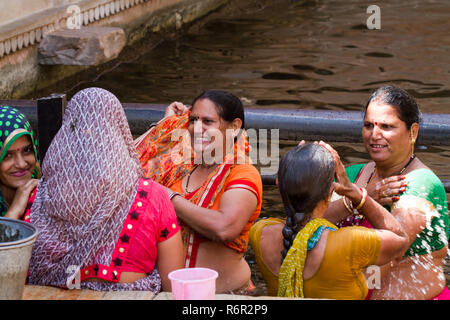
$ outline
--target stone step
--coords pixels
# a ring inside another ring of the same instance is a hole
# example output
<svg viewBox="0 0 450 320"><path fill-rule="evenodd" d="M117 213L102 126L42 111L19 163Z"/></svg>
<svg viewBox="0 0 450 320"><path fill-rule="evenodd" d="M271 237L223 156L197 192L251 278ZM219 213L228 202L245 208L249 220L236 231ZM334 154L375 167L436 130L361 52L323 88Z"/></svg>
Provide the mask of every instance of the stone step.
<svg viewBox="0 0 450 320"><path fill-rule="evenodd" d="M65 65L94 66L99 65L114 59L119 55L126 43L126 36L123 29L114 27L82 27L78 29L66 29L53 32L47 35L41 42L38 49L39 55L38 59L40 65Z"/></svg>

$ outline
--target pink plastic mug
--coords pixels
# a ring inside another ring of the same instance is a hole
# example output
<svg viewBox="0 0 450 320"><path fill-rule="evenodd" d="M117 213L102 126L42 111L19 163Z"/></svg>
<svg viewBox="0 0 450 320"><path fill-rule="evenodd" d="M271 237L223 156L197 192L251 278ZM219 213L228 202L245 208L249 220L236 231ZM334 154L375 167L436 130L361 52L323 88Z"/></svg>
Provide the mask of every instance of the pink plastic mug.
<svg viewBox="0 0 450 320"><path fill-rule="evenodd" d="M172 295L174 300L211 300L215 299L216 280L219 274L214 270L207 268L186 268L176 270L169 273L168 277L171 281L172 289Z"/></svg>

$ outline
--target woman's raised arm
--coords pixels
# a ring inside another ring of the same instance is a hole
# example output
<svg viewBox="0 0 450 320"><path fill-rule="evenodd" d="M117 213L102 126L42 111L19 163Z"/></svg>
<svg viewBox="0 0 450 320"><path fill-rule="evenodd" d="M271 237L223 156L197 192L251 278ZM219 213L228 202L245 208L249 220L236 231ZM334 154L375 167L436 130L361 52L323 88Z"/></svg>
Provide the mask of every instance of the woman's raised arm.
<svg viewBox="0 0 450 320"><path fill-rule="evenodd" d="M321 142L319 144L326 148L332 154L336 164L336 182L333 183L335 191L344 198L342 202L345 207L344 202L347 198L353 203L354 207L360 206L360 211L368 220L377 232L380 237L381 244L379 256L376 265L382 265L396 258L402 256L409 246L409 238L405 231L395 217L382 206L365 193L362 189L349 181L343 165L337 152L328 144Z"/></svg>

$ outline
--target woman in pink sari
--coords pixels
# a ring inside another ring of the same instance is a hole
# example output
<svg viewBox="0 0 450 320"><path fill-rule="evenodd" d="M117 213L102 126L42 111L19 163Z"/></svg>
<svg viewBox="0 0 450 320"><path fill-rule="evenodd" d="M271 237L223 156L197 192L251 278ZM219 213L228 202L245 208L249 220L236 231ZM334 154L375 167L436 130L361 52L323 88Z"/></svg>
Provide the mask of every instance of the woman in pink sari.
<svg viewBox="0 0 450 320"><path fill-rule="evenodd" d="M30 284L70 287L76 286L77 280L81 280L81 287L97 290L147 290L159 293L162 284L163 290L170 290L170 282L167 278L168 272L182 267L182 248L181 237L174 209L164 188L143 176L125 114L120 103L114 95L104 89L91 88L80 91L72 98L65 113L62 126L49 147L42 165L42 177L35 192L30 200L31 207L25 215L40 231L32 251L29 280Z"/></svg>

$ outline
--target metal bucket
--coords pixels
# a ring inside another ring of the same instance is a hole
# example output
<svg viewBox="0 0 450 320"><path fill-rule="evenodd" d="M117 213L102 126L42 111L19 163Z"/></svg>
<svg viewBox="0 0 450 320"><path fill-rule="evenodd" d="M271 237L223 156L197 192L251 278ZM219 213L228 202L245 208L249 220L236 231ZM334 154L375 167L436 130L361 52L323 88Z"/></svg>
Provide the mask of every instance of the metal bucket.
<svg viewBox="0 0 450 320"><path fill-rule="evenodd" d="M22 299L22 297L31 255L32 246L37 236L37 229L31 224L18 220L0 217L0 300L11 299L17 300Z"/></svg>

